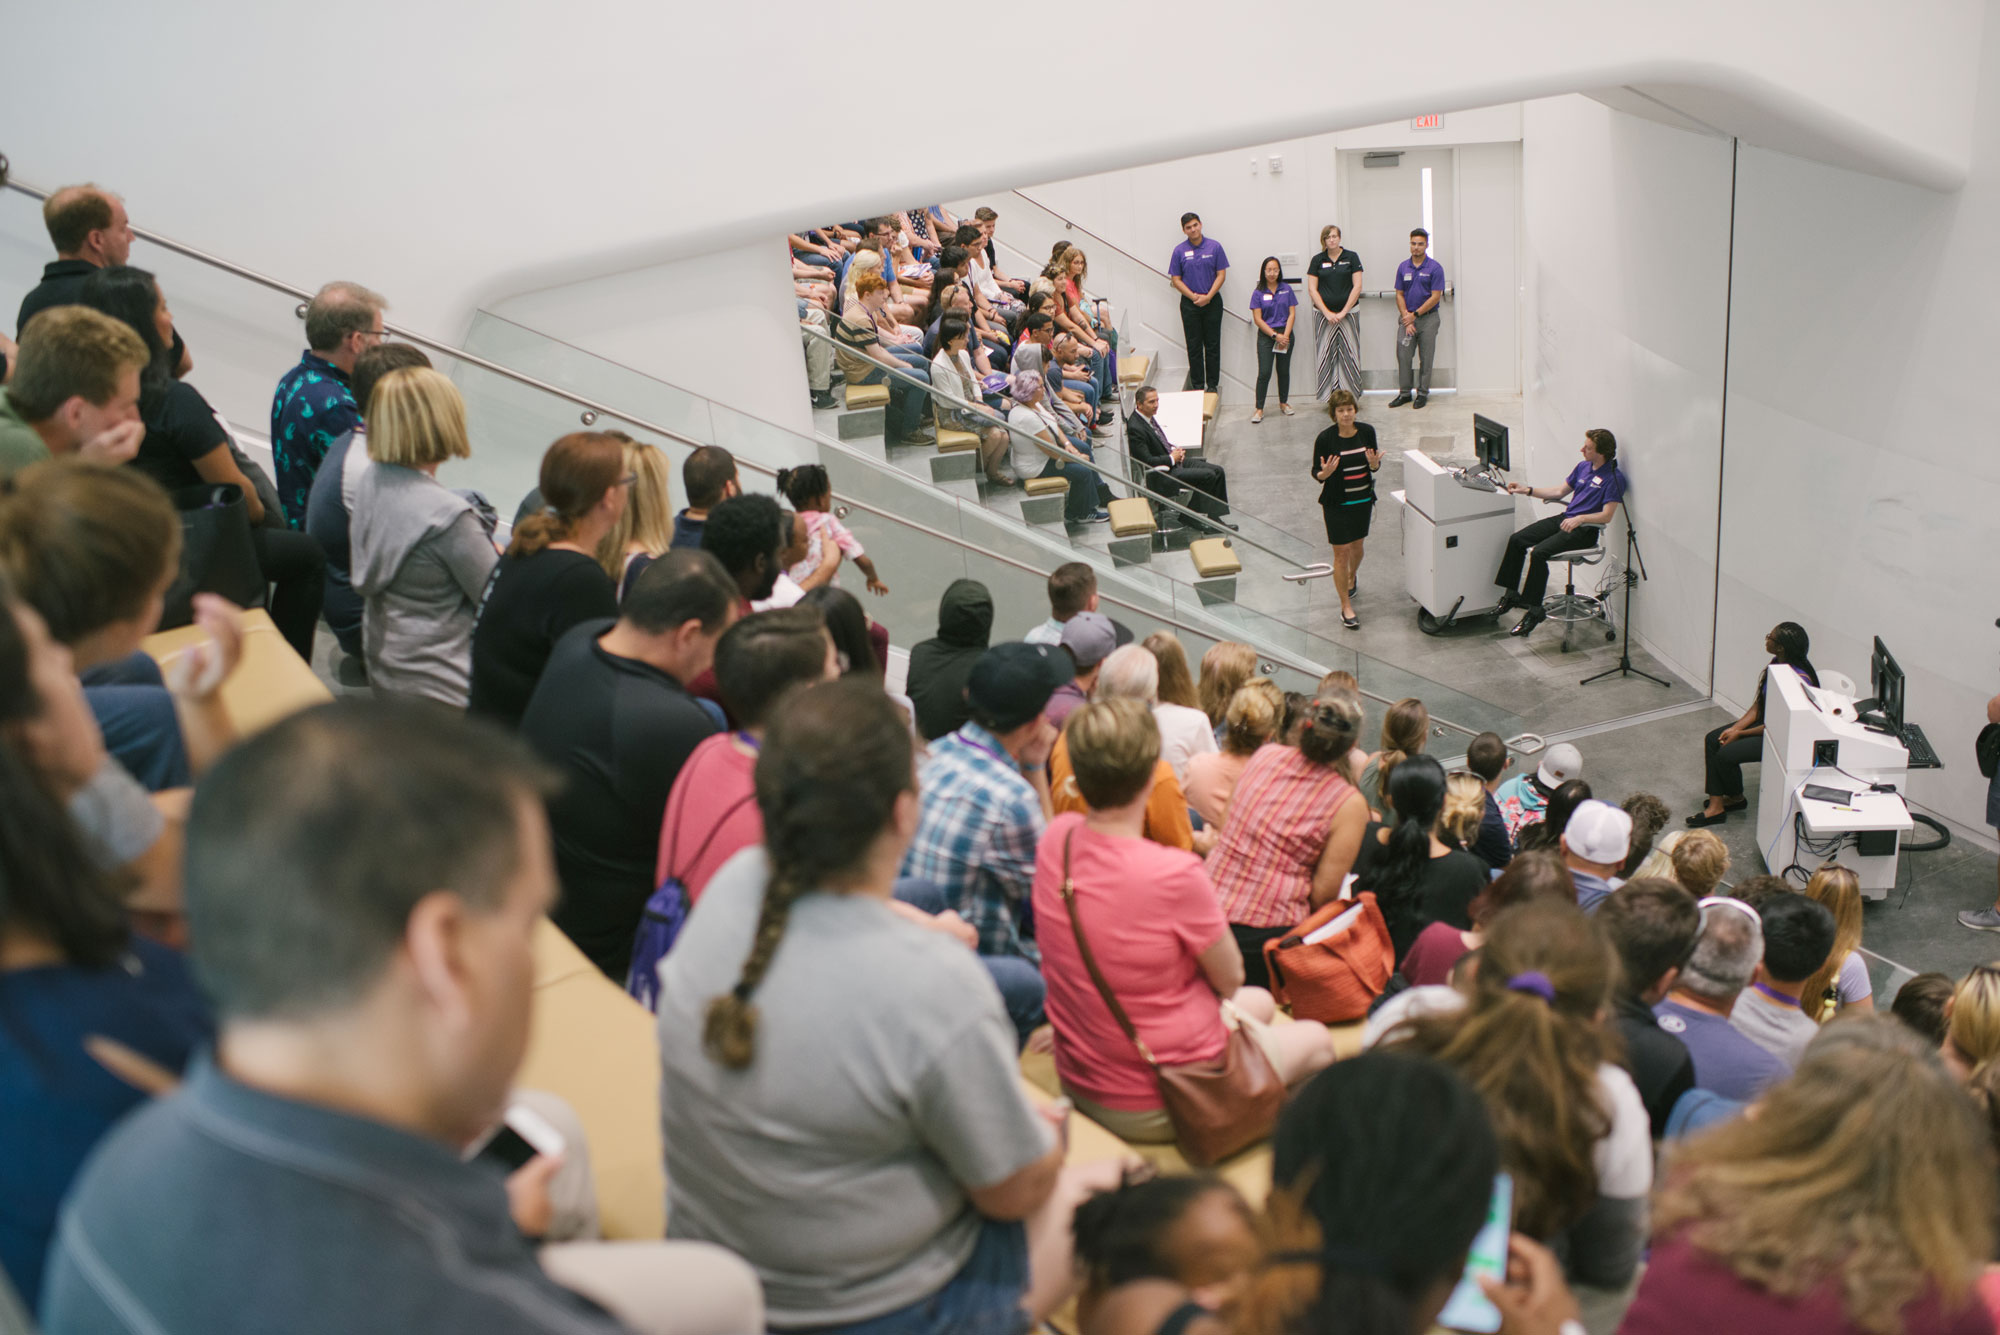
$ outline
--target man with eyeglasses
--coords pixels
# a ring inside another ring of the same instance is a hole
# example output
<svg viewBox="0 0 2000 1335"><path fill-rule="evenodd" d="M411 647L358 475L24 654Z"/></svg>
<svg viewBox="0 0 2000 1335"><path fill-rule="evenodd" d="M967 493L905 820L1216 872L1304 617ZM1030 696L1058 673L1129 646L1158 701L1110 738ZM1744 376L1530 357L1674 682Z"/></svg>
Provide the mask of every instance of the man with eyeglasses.
<svg viewBox="0 0 2000 1335"><path fill-rule="evenodd" d="M358 428L363 414L350 389L357 357L383 341L385 299L357 283L338 281L323 286L308 305L305 316L307 347L299 363L280 379L272 403L270 433L280 503L289 526L303 528L314 476L333 442Z"/></svg>
<svg viewBox="0 0 2000 1335"><path fill-rule="evenodd" d="M1694 1063L1696 1087L1737 1102L1748 1102L1790 1073L1784 1063L1732 1026L1729 1018L1744 988L1750 984L1764 955L1763 923L1756 910L1740 899L1713 895L1698 902L1700 924L1695 946L1666 997L1652 1008L1661 1028L1679 1038L1687 1047Z"/></svg>

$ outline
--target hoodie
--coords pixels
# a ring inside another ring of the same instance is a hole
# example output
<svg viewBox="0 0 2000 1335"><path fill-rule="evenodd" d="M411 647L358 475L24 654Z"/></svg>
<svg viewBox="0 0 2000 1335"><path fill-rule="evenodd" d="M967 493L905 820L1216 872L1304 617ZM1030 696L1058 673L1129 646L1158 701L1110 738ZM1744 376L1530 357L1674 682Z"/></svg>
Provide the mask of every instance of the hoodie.
<svg viewBox="0 0 2000 1335"><path fill-rule="evenodd" d="M463 709L469 693L472 636L483 594L499 556L473 504L423 473L400 465L378 464L363 471L356 484L351 529L350 577L354 590L364 599L363 640L371 685L379 692L427 698Z"/></svg>
<svg viewBox="0 0 2000 1335"><path fill-rule="evenodd" d="M958 579L948 586L940 602L938 635L911 648L906 687L913 705L917 729L927 742L956 730L970 718L963 694L974 664L988 646L994 615L993 599L985 586L974 579Z"/></svg>

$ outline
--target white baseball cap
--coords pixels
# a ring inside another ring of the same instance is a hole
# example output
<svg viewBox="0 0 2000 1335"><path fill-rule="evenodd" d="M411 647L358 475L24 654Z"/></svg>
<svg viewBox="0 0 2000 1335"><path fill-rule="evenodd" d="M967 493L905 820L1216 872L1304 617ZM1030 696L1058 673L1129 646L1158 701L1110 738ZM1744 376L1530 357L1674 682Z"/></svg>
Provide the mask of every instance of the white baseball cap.
<svg viewBox="0 0 2000 1335"><path fill-rule="evenodd" d="M1544 788L1553 789L1570 780L1580 778L1583 772L1582 758L1577 748L1569 743L1558 743L1549 749L1537 772L1537 776Z"/></svg>
<svg viewBox="0 0 2000 1335"><path fill-rule="evenodd" d="M1601 800L1591 799L1578 804L1563 833L1563 841L1570 853L1585 861L1602 865L1623 864L1629 852L1632 821L1625 811Z"/></svg>

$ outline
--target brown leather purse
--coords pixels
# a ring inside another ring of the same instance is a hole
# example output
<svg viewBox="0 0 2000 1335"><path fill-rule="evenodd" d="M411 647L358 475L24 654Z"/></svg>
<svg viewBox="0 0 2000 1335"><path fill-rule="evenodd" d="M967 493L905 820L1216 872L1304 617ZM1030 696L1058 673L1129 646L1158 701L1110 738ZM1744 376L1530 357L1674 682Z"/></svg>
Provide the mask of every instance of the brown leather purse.
<svg viewBox="0 0 2000 1335"><path fill-rule="evenodd" d="M1222 1056L1211 1061L1168 1065L1157 1061L1108 985L1091 952L1080 921L1070 869L1072 831L1065 838L1062 895L1080 955L1098 991L1119 1026L1152 1070L1181 1154L1194 1166L1207 1167L1270 1136L1287 1094L1283 1083L1261 1046L1241 1024L1229 1030Z"/></svg>

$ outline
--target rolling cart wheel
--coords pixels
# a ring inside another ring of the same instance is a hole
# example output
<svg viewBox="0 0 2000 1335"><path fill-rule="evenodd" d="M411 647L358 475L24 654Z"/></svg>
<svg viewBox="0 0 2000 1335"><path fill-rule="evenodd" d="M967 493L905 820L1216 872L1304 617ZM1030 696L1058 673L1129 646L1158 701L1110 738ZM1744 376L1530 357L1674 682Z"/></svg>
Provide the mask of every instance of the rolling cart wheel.
<svg viewBox="0 0 2000 1335"><path fill-rule="evenodd" d="M1440 624L1435 616L1420 605L1418 619L1419 630L1426 635L1435 636L1440 633Z"/></svg>
<svg viewBox="0 0 2000 1335"><path fill-rule="evenodd" d="M1607 630L1604 636L1606 643L1614 642L1617 637L1614 631Z"/></svg>

